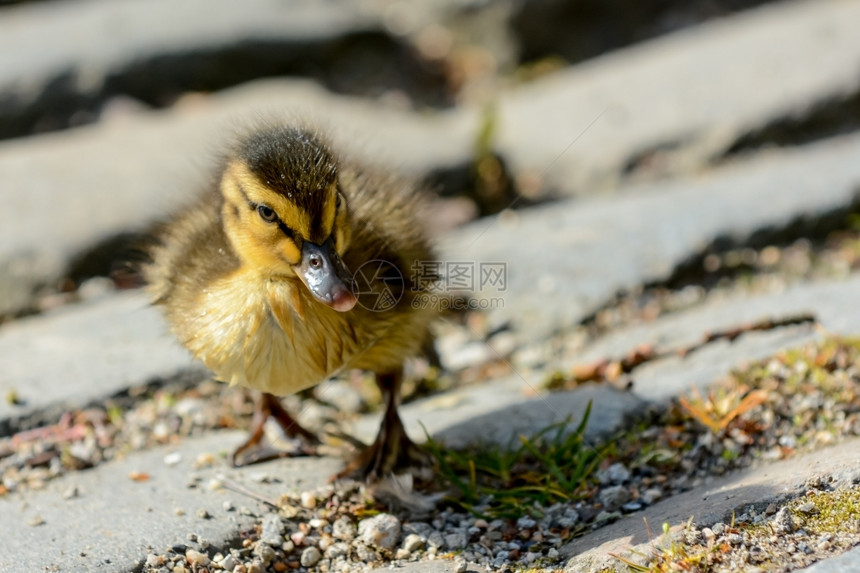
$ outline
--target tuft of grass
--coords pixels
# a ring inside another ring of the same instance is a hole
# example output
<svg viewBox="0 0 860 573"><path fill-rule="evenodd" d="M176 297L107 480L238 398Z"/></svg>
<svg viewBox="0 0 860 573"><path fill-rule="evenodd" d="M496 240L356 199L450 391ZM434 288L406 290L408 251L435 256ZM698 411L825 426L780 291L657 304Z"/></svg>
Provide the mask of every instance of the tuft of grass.
<svg viewBox="0 0 860 573"><path fill-rule="evenodd" d="M540 516L540 507L584 498L588 488L589 479L594 473L607 450L607 446L595 448L585 440L585 431L592 407L590 401L582 419L573 429L570 420L550 425L530 436L520 436L506 446L473 447L466 450L450 449L428 436L426 447L436 460L442 476L458 493L451 501L481 517L517 518L525 514Z"/></svg>

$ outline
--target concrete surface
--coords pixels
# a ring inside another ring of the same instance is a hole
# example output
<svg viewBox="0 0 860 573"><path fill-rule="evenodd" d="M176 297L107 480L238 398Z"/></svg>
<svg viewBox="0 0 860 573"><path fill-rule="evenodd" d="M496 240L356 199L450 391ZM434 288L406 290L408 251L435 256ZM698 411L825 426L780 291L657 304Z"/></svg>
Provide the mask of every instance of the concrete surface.
<svg viewBox="0 0 860 573"><path fill-rule="evenodd" d="M839 556L823 561L817 563L809 567L802 569L805 573L856 573L860 572L860 547L857 547Z"/></svg>
<svg viewBox="0 0 860 573"><path fill-rule="evenodd" d="M187 202L209 178L211 169L240 126L266 118L301 118L331 129L344 151L374 164L415 176L427 175L432 170L458 166L470 157L476 118L468 113L422 116L352 98L334 96L308 82L269 80L243 86L200 101L193 101L172 111L145 113L95 126L20 140L0 142L0 201L5 206L0 215L0 314L25 309L35 287L57 279L76 255L120 233L142 229Z"/></svg>
<svg viewBox="0 0 860 573"><path fill-rule="evenodd" d="M643 519L647 520L656 535L663 523L668 522L676 532L692 517L695 524L709 525L730 519L732 512L752 504L759 504L783 495L799 492L809 477L833 474L847 483L860 479L860 440L855 439L824 450L747 470L717 479L711 483L661 501L641 512L631 515L569 543L562 548L562 555L570 559L565 567L565 571L599 570L601 566L613 564L614 560L609 554L628 555L634 551L646 550L650 540Z"/></svg>
<svg viewBox="0 0 860 573"><path fill-rule="evenodd" d="M288 6L275 0L252 0L239 5L228 1L190 0L135 0L120 2L97 0L72 0L54 5L33 3L4 8L0 22L0 137L20 135L33 125L62 126L77 109L93 109L100 100L117 93L156 102L189 90L220 88L261 75L306 73L325 67L324 58L349 57L349 53L338 54L337 47L351 35L382 33L380 13L361 9L355 2L291 2Z"/></svg>
<svg viewBox="0 0 860 573"><path fill-rule="evenodd" d="M134 454L86 472L73 473L51 482L43 490L27 492L12 498L0 497L0 572L63 571L132 571L145 560L147 553L160 553L177 544L188 544L187 535L192 532L213 544L225 544L233 541L239 531L252 525L256 516L270 511L268 506L252 498L225 488L213 488L213 481L225 477L265 498L277 500L280 495L303 488L313 488L326 484L329 476L342 469L342 461L324 458L295 459L289 464L263 464L244 469L231 469L220 456L231 443L239 443L245 438L241 432L223 432L186 440L175 446L162 447ZM194 461L202 454L212 454L216 460L212 467L193 470ZM169 466L162 461L166 454L176 452L182 456L180 463ZM128 476L133 472L144 472L150 477L144 481L135 481ZM80 491L78 496L66 499L63 494L75 486ZM207 519L199 518L198 513L203 508L213 517ZM237 510L225 511L224 501L231 501ZM192 476L200 478L197 487L189 488ZM37 516L45 522L41 525L30 525ZM260 481L256 477L267 475L277 479ZM244 507L251 511L246 515L240 509Z"/></svg>
<svg viewBox="0 0 860 573"><path fill-rule="evenodd" d="M172 377L183 371L196 370L202 372L203 367L194 363L188 352L175 341L157 310L149 307L146 297L140 292L120 294L104 300L67 307L40 316L3 325L0 329L0 393L16 392L20 404L11 404L6 400L0 401L0 436L7 435L14 421L39 413L48 418L69 408L79 408L105 399L130 387Z"/></svg>
<svg viewBox="0 0 860 573"><path fill-rule="evenodd" d="M537 207L521 213L481 220L445 238L445 253L450 261L502 262L507 265L507 283L504 292L491 285L481 293L488 298L502 296L503 306L488 313L493 324L511 323L526 339L542 337L554 330L576 324L596 311L616 292L669 278L676 267L718 239L742 241L761 230L781 229L803 219L812 219L852 205L860 193L860 136L854 135L769 153L694 176L628 188L619 196L573 200Z"/></svg>
<svg viewBox="0 0 860 573"><path fill-rule="evenodd" d="M501 97L499 109L500 136L498 146L515 171L543 175L562 193L592 194L595 188L612 187L624 174L625 165L637 156L653 151L662 152L665 174L689 171L722 154L743 135L783 119L802 117L818 106L860 91L860 39L853 24L860 19L860 3L838 0L807 1L797 0L774 3L707 23L605 55L564 70Z"/></svg>

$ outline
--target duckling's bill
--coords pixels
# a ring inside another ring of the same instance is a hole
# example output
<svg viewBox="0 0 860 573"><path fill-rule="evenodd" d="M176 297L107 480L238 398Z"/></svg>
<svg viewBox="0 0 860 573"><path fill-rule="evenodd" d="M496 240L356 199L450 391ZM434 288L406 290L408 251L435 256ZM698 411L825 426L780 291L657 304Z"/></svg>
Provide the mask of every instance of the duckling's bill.
<svg viewBox="0 0 860 573"><path fill-rule="evenodd" d="M349 272L335 248L332 240L328 239L321 246L307 241L303 243L301 263L295 267L296 274L306 286L315 299L339 312L345 312L350 310L355 306L357 299L351 288L353 281Z"/></svg>

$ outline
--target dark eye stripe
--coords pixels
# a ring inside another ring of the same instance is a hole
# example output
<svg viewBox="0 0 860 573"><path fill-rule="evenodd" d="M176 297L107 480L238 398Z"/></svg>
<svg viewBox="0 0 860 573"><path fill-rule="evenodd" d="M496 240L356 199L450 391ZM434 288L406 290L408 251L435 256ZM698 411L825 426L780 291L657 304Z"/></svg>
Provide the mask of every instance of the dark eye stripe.
<svg viewBox="0 0 860 573"><path fill-rule="evenodd" d="M298 241L296 233L291 229L284 224L279 218L277 224L279 228L284 235L292 240L300 248L301 246Z"/></svg>

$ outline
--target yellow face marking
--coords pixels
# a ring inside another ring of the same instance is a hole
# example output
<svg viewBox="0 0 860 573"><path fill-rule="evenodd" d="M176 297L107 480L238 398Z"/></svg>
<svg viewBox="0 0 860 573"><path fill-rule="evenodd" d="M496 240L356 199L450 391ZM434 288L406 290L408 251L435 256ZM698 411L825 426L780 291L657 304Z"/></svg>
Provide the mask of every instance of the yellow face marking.
<svg viewBox="0 0 860 573"><path fill-rule="evenodd" d="M279 218L288 229L297 235L301 235L301 227L308 227L308 217L278 194L269 190L241 164L235 163L227 168L221 183L222 193L225 199L225 228L240 257L251 265L275 274L293 274L289 266L297 264L301 261L301 251L295 241L284 233L279 225L264 221L249 203L269 206L277 213Z"/></svg>
<svg viewBox="0 0 860 573"><path fill-rule="evenodd" d="M322 229L326 238L331 236L335 224L335 220L338 213L337 202L338 193L336 184L332 184L327 190L327 199L324 206L322 219L323 221ZM341 210L345 209L345 205L341 205Z"/></svg>
<svg viewBox="0 0 860 573"><path fill-rule="evenodd" d="M244 193L250 201L270 207L277 213L281 221L298 235L304 237L309 235L311 223L309 214L278 193L272 191L261 181L241 162L235 162L228 167L226 173L238 186L237 190Z"/></svg>

